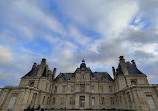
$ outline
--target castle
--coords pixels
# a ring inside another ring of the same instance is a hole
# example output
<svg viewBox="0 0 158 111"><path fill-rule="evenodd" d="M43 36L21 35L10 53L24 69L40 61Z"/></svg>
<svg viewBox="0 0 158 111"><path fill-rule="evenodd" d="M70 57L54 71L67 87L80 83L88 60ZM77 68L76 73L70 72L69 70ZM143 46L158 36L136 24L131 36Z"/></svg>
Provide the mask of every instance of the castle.
<svg viewBox="0 0 158 111"><path fill-rule="evenodd" d="M21 79L19 86L7 86L3 88L0 93L0 110L5 111L22 111L28 107L41 107L49 109L72 109L76 110L85 109L83 110L90 109L120 109L129 110L127 109L138 111L158 111L158 84L148 84L147 76L138 69L134 60L130 62L126 62L123 56L120 56L119 64L117 68L112 67L113 78L106 72L94 72L88 67L86 65L85 61L83 60L79 67L72 73L60 73L56 78L56 67L52 72L46 63L46 59L42 59L41 63L39 64L34 63L30 72L23 76Z"/></svg>

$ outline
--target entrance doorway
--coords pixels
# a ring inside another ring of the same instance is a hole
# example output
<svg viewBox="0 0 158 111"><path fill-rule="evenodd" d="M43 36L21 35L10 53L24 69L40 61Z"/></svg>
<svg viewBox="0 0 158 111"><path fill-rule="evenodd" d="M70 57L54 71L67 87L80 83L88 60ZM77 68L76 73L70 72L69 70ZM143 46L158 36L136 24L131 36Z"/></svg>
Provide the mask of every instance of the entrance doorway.
<svg viewBox="0 0 158 111"><path fill-rule="evenodd" d="M84 109L85 105L85 96L80 96L80 108L83 109Z"/></svg>

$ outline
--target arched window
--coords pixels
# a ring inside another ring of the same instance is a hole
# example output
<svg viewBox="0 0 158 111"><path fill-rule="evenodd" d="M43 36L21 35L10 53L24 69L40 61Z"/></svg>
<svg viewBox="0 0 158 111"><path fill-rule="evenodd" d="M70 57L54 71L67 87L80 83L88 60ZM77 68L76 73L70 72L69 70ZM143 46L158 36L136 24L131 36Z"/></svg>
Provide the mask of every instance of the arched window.
<svg viewBox="0 0 158 111"><path fill-rule="evenodd" d="M131 84L133 85L137 85L137 84L135 80L131 80Z"/></svg>
<svg viewBox="0 0 158 111"><path fill-rule="evenodd" d="M30 87L34 87L34 82L30 82L29 85Z"/></svg>

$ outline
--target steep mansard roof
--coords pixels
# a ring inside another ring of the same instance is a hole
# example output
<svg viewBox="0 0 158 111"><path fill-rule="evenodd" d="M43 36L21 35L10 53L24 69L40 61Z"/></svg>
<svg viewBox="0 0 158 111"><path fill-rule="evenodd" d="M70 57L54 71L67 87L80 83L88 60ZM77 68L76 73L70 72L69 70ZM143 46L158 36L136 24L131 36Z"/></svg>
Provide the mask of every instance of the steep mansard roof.
<svg viewBox="0 0 158 111"><path fill-rule="evenodd" d="M139 74L144 74L135 66L137 65L132 64L128 61L129 62L126 62L127 69L129 74L136 74L134 75ZM118 68L116 69L118 69L118 73L116 74L120 75L123 75L122 68L121 70L121 66L122 65L118 64Z"/></svg>
<svg viewBox="0 0 158 111"><path fill-rule="evenodd" d="M113 80L110 75L106 72L92 72L90 68L88 66L87 68L84 60L82 60L82 64L81 62L79 69L78 67L74 73L60 73L54 80L52 79L53 81L57 81L57 82L61 80L62 81L69 81L70 79L75 77L76 76L76 72L81 70L88 71L90 73L90 77L93 78L94 78L99 81L113 81ZM144 75L136 66L135 64L132 64L129 62L124 63L126 64L127 68L129 74L134 75L138 75L142 74ZM31 71L27 73L24 77L32 76L36 76L38 72L40 65L35 66L37 65L35 65L31 70ZM47 77L50 75L48 74L53 74L53 72L49 70L49 68L47 64L45 64L44 70L41 76L42 77ZM122 70L121 67L120 62L118 65L117 71L117 75L124 75Z"/></svg>
<svg viewBox="0 0 158 111"><path fill-rule="evenodd" d="M71 80L71 78L75 78L77 71L83 71L81 70L88 71L90 73L90 77L95 79L99 81L113 81L113 80L110 75L106 72L92 72L90 68L85 66L87 65L86 64L84 60L82 60L82 64L81 62L79 69L78 67L74 73L61 73L56 77L54 81L58 82L59 81L64 81L65 82Z"/></svg>
<svg viewBox="0 0 158 111"><path fill-rule="evenodd" d="M24 77L31 76L36 76L39 69L39 66L41 65L39 65L35 66L35 67L31 69L32 70L28 72ZM41 76L44 77L48 77L49 74L53 72L50 70L49 69L48 65L46 64L43 72Z"/></svg>
<svg viewBox="0 0 158 111"><path fill-rule="evenodd" d="M72 78L74 78L74 73L60 73L55 79L54 81L68 81Z"/></svg>
<svg viewBox="0 0 158 111"><path fill-rule="evenodd" d="M94 72L91 74L90 75L92 78L96 78L96 80L101 81L113 81L113 80L110 75L106 72ZM70 80L72 79L70 78L75 78L76 73L60 73L55 79L54 81L58 82L59 81L66 82Z"/></svg>
<svg viewBox="0 0 158 111"><path fill-rule="evenodd" d="M113 81L113 80L110 75L106 72L95 72L93 73L95 78L97 78L97 80L102 81Z"/></svg>
<svg viewBox="0 0 158 111"><path fill-rule="evenodd" d="M92 72L90 68L88 66L87 68L84 60L82 60L82 62L79 68L78 67L74 73L61 73L52 81L58 81L56 82L61 81L69 81L70 79L75 77L76 76L76 72L81 70L88 71L90 73L90 77L93 78L94 78L99 81L113 81L113 80L110 75L106 72ZM23 77L35 76L37 75L40 65L35 66L37 65L33 66L33 67L30 72L29 72ZM44 67L44 70L41 76L42 77L48 77L50 73L51 75L52 73L52 71L50 71L48 66L47 63Z"/></svg>

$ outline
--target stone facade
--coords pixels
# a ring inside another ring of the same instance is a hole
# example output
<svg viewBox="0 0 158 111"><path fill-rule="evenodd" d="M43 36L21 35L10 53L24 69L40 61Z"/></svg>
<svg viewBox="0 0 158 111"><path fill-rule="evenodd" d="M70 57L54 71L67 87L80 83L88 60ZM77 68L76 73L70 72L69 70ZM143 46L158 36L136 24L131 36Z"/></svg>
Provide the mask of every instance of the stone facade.
<svg viewBox="0 0 158 111"><path fill-rule="evenodd" d="M44 108L61 109L121 109L129 109L139 111L158 111L158 84L149 84L146 75L139 71L133 59L130 64L130 62L125 62L123 56L120 56L120 59L117 70L112 66L113 75L113 79L107 72L92 72L90 68L86 66L84 59L79 68L78 67L74 73L60 73L56 78L56 67L52 72L46 63L46 59L42 59L40 66L34 63L30 72L29 72L24 76L21 79L19 86L15 87L11 86L7 86L1 89L0 96L0 110L5 111L22 111L28 107L33 107L38 108L39 106Z"/></svg>

